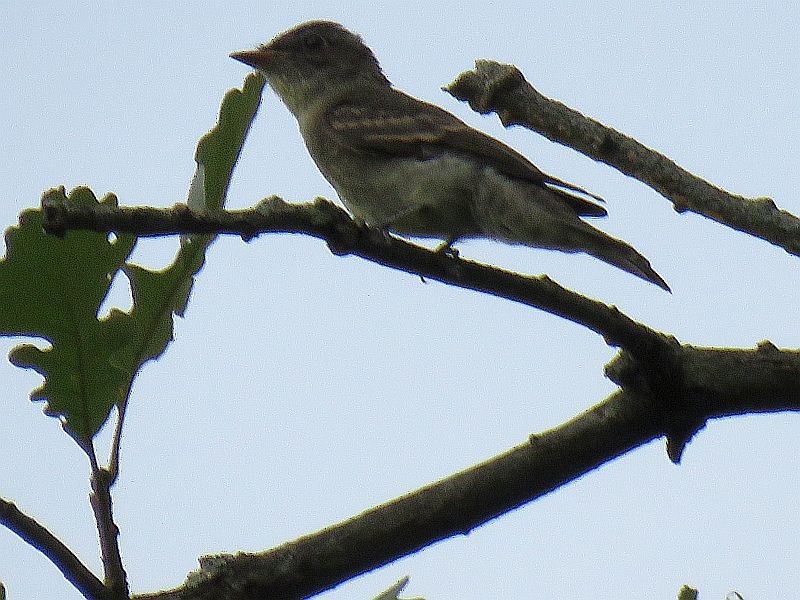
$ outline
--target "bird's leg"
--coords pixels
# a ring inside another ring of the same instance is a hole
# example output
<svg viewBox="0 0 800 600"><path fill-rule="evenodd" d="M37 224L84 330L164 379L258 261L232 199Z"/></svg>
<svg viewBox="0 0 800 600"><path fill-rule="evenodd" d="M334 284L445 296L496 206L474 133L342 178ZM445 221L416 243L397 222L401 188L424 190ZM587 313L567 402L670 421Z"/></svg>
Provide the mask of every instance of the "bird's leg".
<svg viewBox="0 0 800 600"><path fill-rule="evenodd" d="M382 242L388 244L392 239L388 226L379 226L370 228L378 233Z"/></svg>
<svg viewBox="0 0 800 600"><path fill-rule="evenodd" d="M459 251L452 245L458 240L458 236L448 238L434 249L436 253L440 253L453 258L459 258Z"/></svg>
<svg viewBox="0 0 800 600"><path fill-rule="evenodd" d="M384 224L373 224L358 216L352 216L353 220L359 228L363 230L374 242L379 240L385 244L391 240L391 237L388 226Z"/></svg>

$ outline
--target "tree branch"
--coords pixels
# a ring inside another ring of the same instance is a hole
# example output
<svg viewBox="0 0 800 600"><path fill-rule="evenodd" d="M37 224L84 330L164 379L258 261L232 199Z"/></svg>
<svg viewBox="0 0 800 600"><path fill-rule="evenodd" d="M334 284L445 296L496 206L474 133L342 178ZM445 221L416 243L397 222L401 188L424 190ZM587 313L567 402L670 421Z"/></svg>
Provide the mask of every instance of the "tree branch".
<svg viewBox="0 0 800 600"><path fill-rule="evenodd" d="M43 226L48 233L61 236L71 229L85 229L101 232L129 233L141 236L180 234L237 234L248 240L261 233L272 232L307 234L326 241L332 252L338 255L353 254L379 264L456 286L501 297L549 312L582 325L602 335L608 344L623 347L644 361L661 356L676 344L675 340L632 320L617 309L567 290L545 276L525 276L427 249L359 225L343 210L321 197L313 203L289 204L275 196L263 201L254 209L212 212L194 211L181 204L169 209L143 207L121 208L54 203L43 203Z"/></svg>
<svg viewBox="0 0 800 600"><path fill-rule="evenodd" d="M324 200L296 206L271 197L252 210L212 213L194 212L181 205L169 210L145 208L115 209L55 204L43 206L47 231L60 234L71 228L153 235L184 233L234 233L249 239L262 232L304 233L325 240L334 253L358 255L383 265L516 301L566 318L602 334L608 343L623 349L606 368L606 374L623 388L609 399L566 424L541 435L503 455L342 523L263 554L211 557L203 561L203 569L180 590L136 597L143 599L199 599L293 598L319 592L358 574L400 558L434 542L469 530L540 496L643 443L665 434L669 457L677 463L688 440L712 418L756 412L800 410L800 352L783 351L764 341L755 350L702 348L685 345L628 318L616 309L566 290L545 277L523 276L422 248L355 224L343 210Z"/></svg>
<svg viewBox="0 0 800 600"><path fill-rule="evenodd" d="M666 421L669 413L661 399L649 394L621 390L611 395L608 399L559 427L531 437L528 442L490 460L347 520L264 553L243 553L202 558L202 571L191 574L184 586L171 591L135 596L135 600L253 600L301 598L324 591L346 580L415 552L433 543L458 534L465 535L478 526L543 495L617 457L664 434L670 424ZM784 374L780 380L791 387L778 398L760 394L759 412L800 409L800 353L791 357L793 372ZM736 403L725 409L722 399L708 399L699 394L684 407L696 418L712 409L717 417L739 414L745 407ZM696 365L726 362L714 349L696 349ZM777 358L772 349L762 350L765 364ZM767 376L774 374L775 362ZM753 373L753 383L761 375Z"/></svg>
<svg viewBox="0 0 800 600"><path fill-rule="evenodd" d="M629 318L617 309L563 288L545 276L525 276L426 249L358 225L341 209L323 199L307 204L288 204L275 196L262 202L254 209L214 213L193 211L182 204L171 209L94 207L60 203L43 204L45 230L59 235L72 228L150 235L189 233L234 233L249 239L262 232L304 233L325 240L335 254L354 254L380 264L464 288L484 292L546 311L582 325L602 335L608 344L622 348L624 352L607 370L607 375L623 388L658 397L673 409L664 420L670 459L677 463L686 444L714 412L699 413L686 408L699 396L723 399L723 406L734 397L746 400L759 391L779 396L785 388L795 393L794 382L778 376L785 372L799 374L793 353L781 352L766 341L758 350L699 349L681 344L673 337L655 331ZM776 379L758 378L757 386L742 380L743 373L764 372L763 348L774 348L781 368L768 370ZM706 369L718 375L713 381L708 379Z"/></svg>
<svg viewBox="0 0 800 600"><path fill-rule="evenodd" d="M671 201L678 212L690 210L732 228L761 238L795 255L800 255L800 219L776 206L770 198L747 198L729 193L688 172L666 157L631 138L541 94L530 85L515 66L478 59L475 70L463 73L451 84L443 89L462 101L467 100L473 109L481 113L496 112L505 126L520 125L537 132L551 140L573 148L597 161L603 162L646 184Z"/></svg>
<svg viewBox="0 0 800 600"><path fill-rule="evenodd" d="M91 483L90 502L94 515L98 532L102 561L104 569L104 584L109 600L127 600L129 596L127 577L122 561L118 543L119 530L114 521L110 488L113 483L115 475L100 467L97 461L91 440L87 446L91 450L88 452L91 468Z"/></svg>
<svg viewBox="0 0 800 600"><path fill-rule="evenodd" d="M103 584L80 560L69 548L49 531L35 520L21 512L12 502L0 498L0 523L1 523L43 554L59 569L67 580L82 594L90 600L105 600L109 598L107 590Z"/></svg>
<svg viewBox="0 0 800 600"><path fill-rule="evenodd" d="M744 349L706 348L682 345L676 348L662 368L654 370L654 364L640 361L625 351L620 352L605 368L606 376L626 390L638 390L644 395L660 399L662 429L667 438L667 453L673 462L679 462L686 444L705 424L708 419L755 413L798 410L800 399L800 351L780 350L768 341L762 341L754 350Z"/></svg>

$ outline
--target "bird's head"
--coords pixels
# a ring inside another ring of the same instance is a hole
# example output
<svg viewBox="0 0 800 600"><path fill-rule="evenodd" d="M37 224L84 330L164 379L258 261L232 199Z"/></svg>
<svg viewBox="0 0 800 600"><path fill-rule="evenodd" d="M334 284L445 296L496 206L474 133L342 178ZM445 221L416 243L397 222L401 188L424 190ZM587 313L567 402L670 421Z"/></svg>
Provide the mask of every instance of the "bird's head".
<svg viewBox="0 0 800 600"><path fill-rule="evenodd" d="M343 85L351 87L361 82L374 86L376 82L382 85L390 85L373 53L358 36L337 23L329 21L311 21L297 26L277 36L271 41L255 49L232 53L231 57L257 69L264 74L271 86L293 113L297 114L309 102L324 93Z"/></svg>

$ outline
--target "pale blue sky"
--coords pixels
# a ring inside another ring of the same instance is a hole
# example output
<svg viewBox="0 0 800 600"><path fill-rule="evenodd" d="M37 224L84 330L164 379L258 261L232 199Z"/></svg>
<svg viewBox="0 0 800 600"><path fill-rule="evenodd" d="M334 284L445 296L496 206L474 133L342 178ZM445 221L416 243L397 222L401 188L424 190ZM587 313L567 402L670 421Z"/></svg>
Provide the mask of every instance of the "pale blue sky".
<svg viewBox="0 0 800 600"><path fill-rule="evenodd" d="M796 215L800 207L797 13L791 2L758 7L735 2L539 2L533 3L257 2L61 2L0 4L0 134L5 150L0 169L0 226L7 227L50 186L88 184L98 195L113 190L124 204L170 205L184 199L192 173L195 140L213 125L223 92L241 83L247 69L227 57L307 19L330 17L363 35L396 86L438 104L521 150L545 171L606 197L610 218L595 224L637 247L674 289L672 296L598 260L483 242L461 244L462 255L528 273L545 273L566 286L619 307L633 317L691 344L750 347L764 338L787 348L800 346L797 321L798 258L690 213L680 217L653 191L607 167L520 129L504 131L496 117L480 117L439 89L480 57L514 62L540 91L636 138L718 185L749 197L767 195ZM232 237L213 245L173 344L161 360L146 367L135 384L123 447L121 479L113 492L123 555L134 592L179 585L202 553L265 549L317 529L496 454L598 402L614 388L601 371L614 352L597 336L548 314L331 254L321 242L296 236L265 236L248 244ZM779 600L800 591L798 415L772 415L711 422L687 448L682 466L669 464L660 440L462 538L446 541L324 595L331 599L368 598L408 573L408 594L436 598L673 598L683 582L697 586L706 600L737 590L748 600ZM27 396L41 378L1 362L4 391L0 416L0 494L42 521L99 571L95 530L87 498L88 467L82 452ZM335 195L308 157L289 111L268 91L230 188L229 207L245 207L274 192L293 202ZM51 564L9 532L0 528L0 575L12 600L79 597ZM142 242L138 256L147 265L163 264L176 242L170 240Z"/></svg>

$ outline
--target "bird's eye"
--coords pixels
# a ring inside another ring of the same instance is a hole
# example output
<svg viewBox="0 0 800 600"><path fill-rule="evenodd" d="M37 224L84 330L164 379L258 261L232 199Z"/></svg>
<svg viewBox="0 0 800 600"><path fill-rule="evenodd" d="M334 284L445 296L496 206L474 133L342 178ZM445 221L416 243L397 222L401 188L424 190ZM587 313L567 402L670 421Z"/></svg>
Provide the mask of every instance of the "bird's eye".
<svg viewBox="0 0 800 600"><path fill-rule="evenodd" d="M304 43L307 49L315 51L318 51L325 47L326 42L325 39L321 36L317 34L307 36L304 40Z"/></svg>

